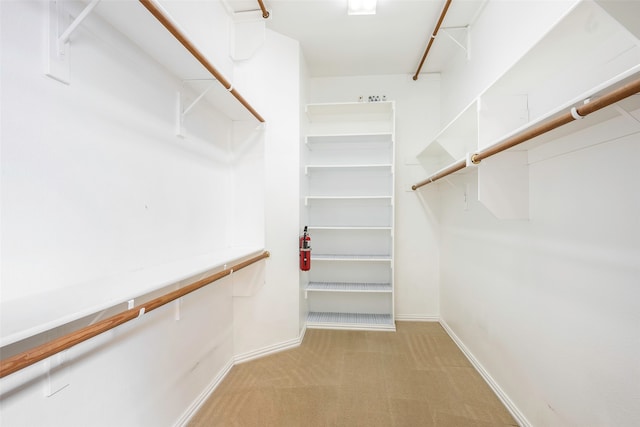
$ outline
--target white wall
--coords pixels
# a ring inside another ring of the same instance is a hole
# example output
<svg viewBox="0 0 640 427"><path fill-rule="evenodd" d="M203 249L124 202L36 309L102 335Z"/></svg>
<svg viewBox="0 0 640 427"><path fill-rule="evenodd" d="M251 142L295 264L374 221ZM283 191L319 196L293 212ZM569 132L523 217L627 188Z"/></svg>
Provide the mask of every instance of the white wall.
<svg viewBox="0 0 640 427"><path fill-rule="evenodd" d="M183 83L93 13L73 35L71 46L71 85L64 85L44 75L46 2L1 2L0 7L2 38L2 158L1 236L2 258L1 304L29 300L31 313L77 297L68 291L72 285L88 294L126 294L122 279L237 244L267 245L271 258L131 322L51 358L51 364L64 363L47 377L46 360L0 380L0 422L3 426L42 425L162 426L181 422L227 370L236 356L295 343L299 333L298 279L296 246L298 225L281 211L298 212L299 52L298 43L270 33L261 53L233 69L233 83L268 121L267 129L256 129L257 123L233 123L204 102L197 105L185 121L186 139L174 137L176 92ZM189 15L214 13L211 7L199 12L197 1L179 13L182 26L189 30ZM64 326L44 335L49 340L69 330ZM228 17L210 16L216 22L228 22ZM3 349L2 358L7 357L16 347ZM43 391L49 387L57 392L48 398ZM216 27L224 39L228 27Z"/></svg>
<svg viewBox="0 0 640 427"><path fill-rule="evenodd" d="M299 107L300 121L299 151L300 155L298 177L304 177L304 168L308 161L308 151L305 147L305 136L308 132L309 124L306 114L306 106L309 102L310 93L310 76L306 60L301 51L300 60L301 79L300 84L300 103ZM306 320L309 312L308 301L305 297L305 289L306 285L309 281L309 272L304 272L299 270L299 287L300 315L299 319L301 331L306 327ZM300 179L299 207L300 217L300 228L309 224L308 211L305 206L304 201L305 194L308 194L308 180ZM303 229L298 232L303 232Z"/></svg>
<svg viewBox="0 0 640 427"><path fill-rule="evenodd" d="M251 95L250 100L267 121L264 144L265 170L264 181L252 183L263 188L265 199L266 248L272 253L266 267L266 285L251 298L235 298L234 303L236 354L248 353L266 346L297 339L299 335L299 281L297 263L297 238L299 230L299 148L300 54L298 42L267 29L265 45L251 60L238 64L235 71L235 84Z"/></svg>
<svg viewBox="0 0 640 427"><path fill-rule="evenodd" d="M396 102L395 227L395 269L394 273L395 295L395 314L398 319L434 319L439 315L437 240L437 222L424 217L420 200L411 192L411 185L423 178L421 166L417 163L416 156L426 140L436 132L440 121L439 104L440 81L438 75L427 75L414 82L409 75L368 76L327 78L311 78L310 102L357 102L360 96L379 95Z"/></svg>
<svg viewBox="0 0 640 427"><path fill-rule="evenodd" d="M442 229L440 253L441 318L505 395L524 423L536 426L627 426L640 424L640 367L639 363L640 289L637 285L640 271L640 232L637 227L640 216L640 197L636 187L640 175L633 161L640 153L640 111L636 110L633 118L622 117L574 136L575 150L561 151L562 140L554 140L545 145L545 156L530 156L529 175L529 220L497 220L477 199L477 175L455 175L446 182L420 190L423 197L440 196L440 204L428 202L428 206L442 210L439 216ZM527 49L531 41L562 13L568 4L489 2L474 31L475 43L504 38L521 50ZM443 109L449 117L463 106L500 72L497 64L468 63L442 76ZM509 21L498 18L515 5L523 8L509 15ZM613 137L621 128L635 128L629 136ZM507 49L505 53L513 60L518 53ZM529 17L545 14L546 18L540 22ZM490 22L495 24L492 29L481 26ZM472 73L482 77L471 79Z"/></svg>
<svg viewBox="0 0 640 427"><path fill-rule="evenodd" d="M640 422L638 357L640 348L637 331L640 324L640 290L637 285L640 268L640 233L636 225L640 212L640 199L634 185L640 177L632 159L639 154L640 133L530 165L530 197L531 219L527 221L502 221L495 219L480 203L474 202L464 211L462 191L440 189L443 205L441 264L441 307L443 319L533 426L602 425L635 425ZM461 187L463 181L453 179ZM470 189L476 188L472 179Z"/></svg>

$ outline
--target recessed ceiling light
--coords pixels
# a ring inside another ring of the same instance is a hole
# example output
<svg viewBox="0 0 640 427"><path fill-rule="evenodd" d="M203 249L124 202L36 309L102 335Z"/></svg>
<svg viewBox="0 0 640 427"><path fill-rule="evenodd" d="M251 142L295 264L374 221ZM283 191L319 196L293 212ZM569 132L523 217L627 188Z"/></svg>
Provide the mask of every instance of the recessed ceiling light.
<svg viewBox="0 0 640 427"><path fill-rule="evenodd" d="M347 11L349 15L372 15L376 13L376 6L377 0L348 0L348 11Z"/></svg>

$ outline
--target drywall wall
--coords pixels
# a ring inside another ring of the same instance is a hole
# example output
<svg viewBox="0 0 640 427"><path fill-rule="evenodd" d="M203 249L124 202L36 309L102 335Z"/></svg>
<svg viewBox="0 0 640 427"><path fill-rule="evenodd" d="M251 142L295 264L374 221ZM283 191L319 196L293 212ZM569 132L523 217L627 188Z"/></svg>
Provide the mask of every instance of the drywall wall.
<svg viewBox="0 0 640 427"><path fill-rule="evenodd" d="M501 221L494 218L471 194L466 209L463 200L464 178L453 178L460 190L442 191L441 306L442 318L531 424L535 426L602 425L634 425L640 422L638 356L640 348L637 332L640 321L640 291L636 283L640 268L640 234L636 226L640 211L640 198L634 187L640 176L632 161L639 153L640 133L578 151L558 156L530 165L530 221ZM468 188L474 189L476 184L471 177Z"/></svg>
<svg viewBox="0 0 640 427"><path fill-rule="evenodd" d="M439 313L438 294L437 222L432 218L425 218L421 200L415 197L411 189L412 184L423 178L423 171L416 159L416 155L427 139L436 132L440 121L439 112L439 97L440 83L438 74L424 76L414 82L409 75L373 76L322 78L311 78L310 101L315 103L332 102L357 102L360 96L377 95L396 102L395 203L395 247L394 274L396 319L417 320L436 319Z"/></svg>
<svg viewBox="0 0 640 427"><path fill-rule="evenodd" d="M152 426L182 424L225 374L238 354L298 342L298 277L295 269L297 224L282 218L280 208L291 205L290 211L298 213L298 128L289 124L298 120L298 92L287 84L298 77L298 43L273 35L267 44L268 55L245 61L234 75L235 86L271 123L271 128L258 128L258 123L234 123L202 101L184 119L185 138L175 137L176 91L186 91L183 83L94 13L74 33L70 48L70 86L43 75L48 2L1 2L0 7L2 38L2 199L2 259L1 304L22 300L33 301L33 312L78 298L69 286L87 290L96 285L95 294L118 289L125 282L117 280L236 245L273 245L272 257L127 324L0 380L0 425L95 425ZM276 68L285 62L291 75L270 85L254 77L263 72L265 80L273 78ZM191 2L192 10L182 10L182 26L188 30L188 13L198 13L197 2ZM265 206L266 192L287 193ZM44 335L44 340L53 338L69 330L64 326ZM287 169L279 162L289 156L294 160ZM187 91L182 94L192 101L199 93ZM261 336L244 334L254 326ZM16 347L2 349L4 358ZM87 323L104 315L79 321ZM273 226L265 228L265 216Z"/></svg>
<svg viewBox="0 0 640 427"><path fill-rule="evenodd" d="M307 63L305 58L301 51L300 60L300 73L301 77L300 84L300 97L299 114L300 130L299 149L300 155L298 176L303 178L305 165L308 164L308 150L304 148L305 140L305 136L308 132L309 124L306 114L306 106L309 102L310 82L310 77ZM301 333L304 333L303 329L306 328L306 321L309 311L308 303L305 297L305 287L309 280L308 278L309 272L304 272L299 270L299 293L300 309L299 318ZM304 204L304 198L308 193L308 180L300 178L299 208L300 216L300 226L303 227L309 224L308 211ZM300 236L304 230L299 230Z"/></svg>
<svg viewBox="0 0 640 427"><path fill-rule="evenodd" d="M637 225L640 214L640 198L635 188L640 176L633 160L640 154L640 110L635 107L615 119L596 124L576 134L557 133L547 144L528 151L529 218L525 220L497 220L477 199L477 173L450 176L446 182L420 190L421 197L439 194L441 235L440 258L440 307L442 320L501 393L522 424L535 426L612 425L635 425L640 422L638 357L640 348L637 331L640 324L640 291L637 278L640 271L640 235ZM476 62L442 75L444 109L452 108L449 100L462 99L474 93L463 76L469 72L485 75L496 73L494 66ZM476 40L504 34L507 27L528 28L529 17L513 14L509 23L495 25L484 37L476 32ZM540 6L556 18L563 7L544 3ZM483 13L492 13L491 1ZM517 44L521 32L512 32Z"/></svg>
<svg viewBox="0 0 640 427"><path fill-rule="evenodd" d="M30 298L32 315L80 295L65 292L70 286L119 288L123 282L109 279L223 248L228 243L225 231L228 213L218 201L227 197L230 172L227 162L230 126L225 118L204 104L185 125L192 131L182 140L174 136L175 94L181 83L93 14L74 34L71 50L70 86L44 76L46 2L2 2L2 304L22 298ZM176 421L233 357L231 287L226 280L218 285L151 313L137 320L6 378L1 383L1 425L169 425ZM44 338L53 338L65 331L63 327ZM45 368L49 362L53 368L49 377Z"/></svg>
<svg viewBox="0 0 640 427"><path fill-rule="evenodd" d="M298 42L267 29L265 46L249 60L237 64L235 71L235 84L251 95L250 100L266 119L264 147L265 171L263 180L252 181L251 185L261 188L265 195L264 215L265 221L265 243L272 256L266 266L266 285L250 298L239 297L234 299L235 339L236 355L243 355L280 342L296 342L299 336L299 281L297 265L297 238L299 230L299 154L300 51ZM236 197L245 197L240 193Z"/></svg>

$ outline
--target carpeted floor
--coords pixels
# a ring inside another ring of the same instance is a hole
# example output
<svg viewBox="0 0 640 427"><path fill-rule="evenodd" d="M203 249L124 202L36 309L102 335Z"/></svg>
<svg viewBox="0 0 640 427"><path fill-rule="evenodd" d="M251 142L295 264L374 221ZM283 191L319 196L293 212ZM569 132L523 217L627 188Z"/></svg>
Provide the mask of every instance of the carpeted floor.
<svg viewBox="0 0 640 427"><path fill-rule="evenodd" d="M438 323L397 322L397 332L307 330L301 347L235 366L191 421L189 427L210 426L312 427L317 426L442 426L463 427L516 426L516 422Z"/></svg>

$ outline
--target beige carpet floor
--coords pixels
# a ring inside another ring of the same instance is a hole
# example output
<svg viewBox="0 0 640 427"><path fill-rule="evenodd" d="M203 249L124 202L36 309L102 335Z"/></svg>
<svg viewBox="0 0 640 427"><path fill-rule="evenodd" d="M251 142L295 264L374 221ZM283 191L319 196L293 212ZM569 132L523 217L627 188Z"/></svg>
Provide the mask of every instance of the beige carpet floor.
<svg viewBox="0 0 640 427"><path fill-rule="evenodd" d="M466 427L515 426L516 422L477 372L438 323L397 322L397 332L308 330L300 347L235 366L191 421L189 427L218 426L312 427L317 426L405 426L409 427L432 426Z"/></svg>

